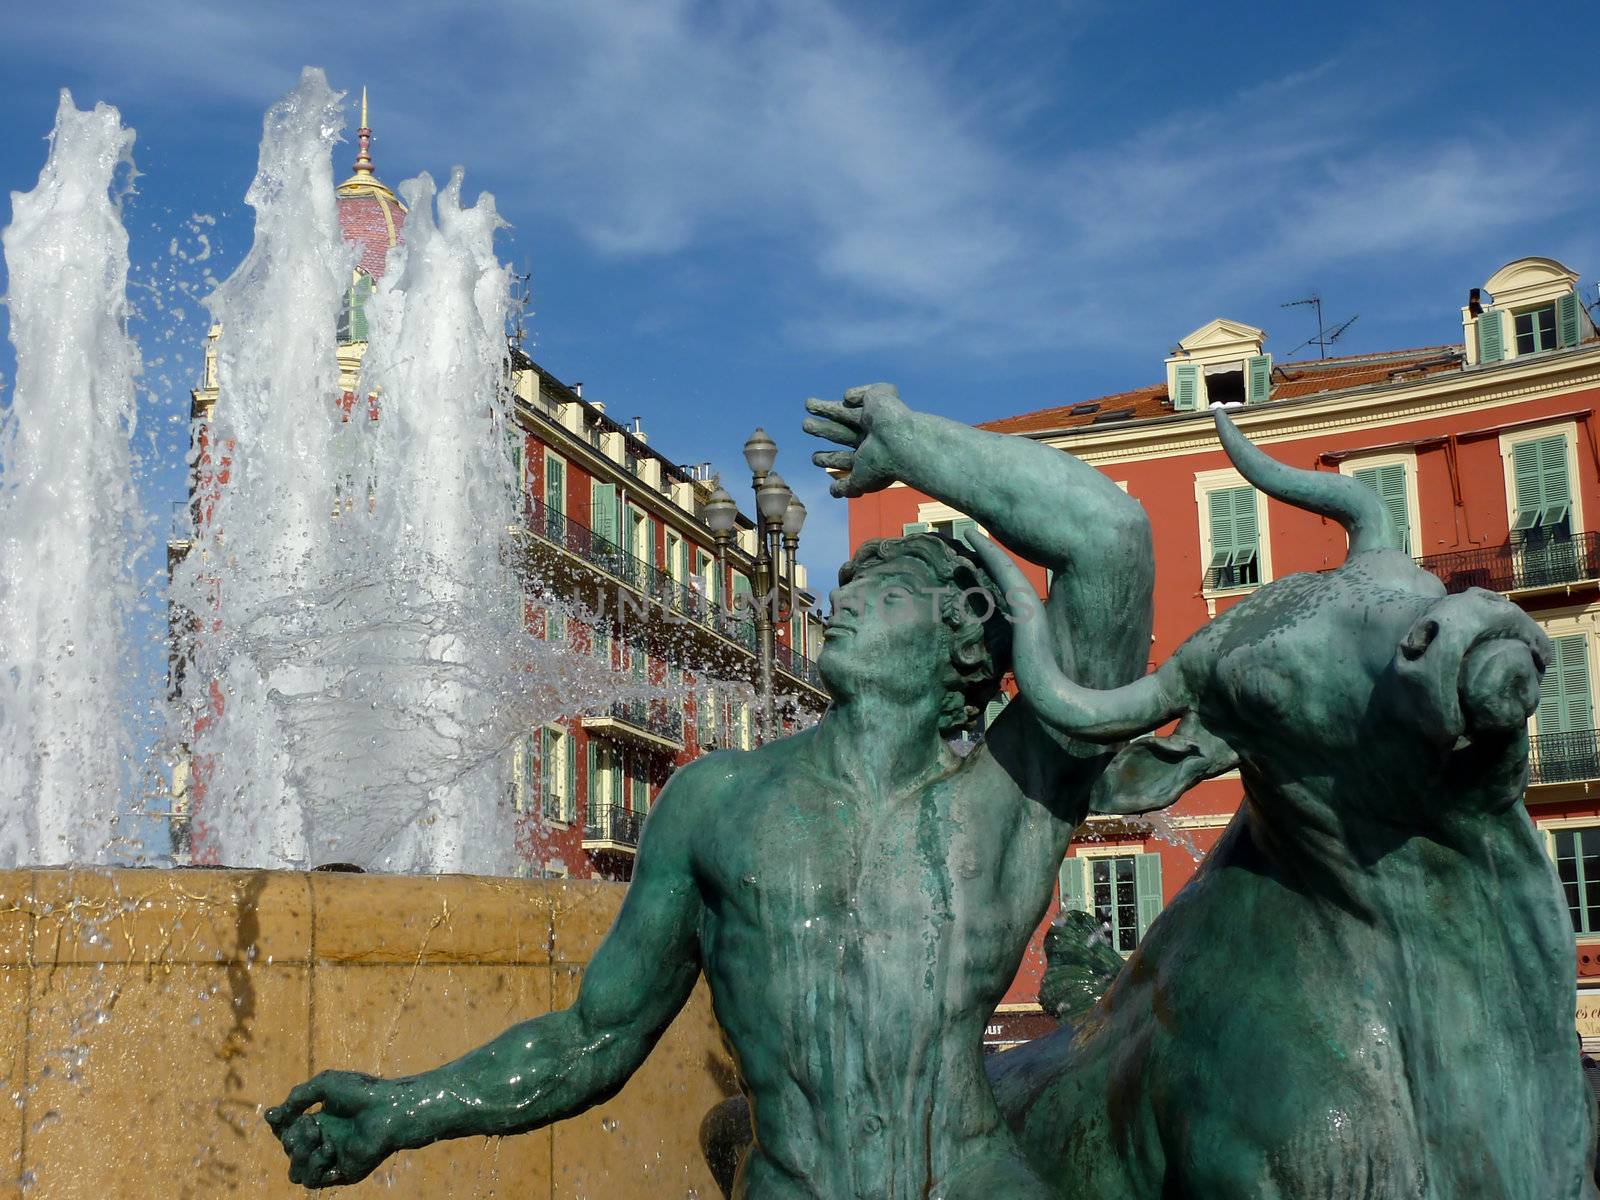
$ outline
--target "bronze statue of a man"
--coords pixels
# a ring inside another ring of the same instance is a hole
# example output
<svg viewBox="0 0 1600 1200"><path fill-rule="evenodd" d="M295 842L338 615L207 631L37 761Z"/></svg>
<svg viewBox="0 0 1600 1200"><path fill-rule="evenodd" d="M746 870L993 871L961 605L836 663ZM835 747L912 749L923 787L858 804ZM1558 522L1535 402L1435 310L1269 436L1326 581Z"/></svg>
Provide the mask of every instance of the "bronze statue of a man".
<svg viewBox="0 0 1600 1200"><path fill-rule="evenodd" d="M981 1057L981 1027L1004 993L1049 902L1057 869L1107 754L1044 729L1024 699L1007 706L978 749L961 758L948 740L974 722L1007 666L1007 618L989 607L994 585L966 547L928 533L868 543L842 571L818 666L834 703L815 727L752 751L714 753L678 771L651 811L626 899L571 1008L521 1023L452 1064L397 1080L336 1071L319 1074L266 1114L291 1159L291 1179L316 1188L361 1180L391 1153L456 1136L525 1133L612 1097L647 1056L704 972L753 1109L755 1137L735 1190L746 1199L1027 1200L1055 1194L1032 1171L997 1109ZM1044 611L1064 670L1087 687L1117 687L1142 674L1150 644L1152 569L1149 529L1142 509L1101 474L1060 451L908 410L888 385L848 391L841 403L809 401L806 429L847 447L814 456L839 474L833 494L856 497L903 481L971 516L1019 554L1054 571Z"/></svg>

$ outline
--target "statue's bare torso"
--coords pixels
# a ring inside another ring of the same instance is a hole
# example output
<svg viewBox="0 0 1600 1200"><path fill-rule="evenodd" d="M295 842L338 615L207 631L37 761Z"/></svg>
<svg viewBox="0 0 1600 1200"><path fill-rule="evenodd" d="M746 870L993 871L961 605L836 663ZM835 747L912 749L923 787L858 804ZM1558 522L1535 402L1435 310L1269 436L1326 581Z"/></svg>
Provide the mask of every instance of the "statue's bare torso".
<svg viewBox="0 0 1600 1200"><path fill-rule="evenodd" d="M997 1111L982 1068L981 1028L1013 977L1071 828L1030 804L982 749L906 794L867 804L811 768L807 733L751 753L716 756L698 771L691 805L742 836L703 841L692 865L702 898L701 950L717 1013L736 1052L755 1117L757 1140L743 1183L751 1200L796 1196L894 1198L932 1195L978 1195L997 1172L1020 1173L1020 1156Z"/></svg>
<svg viewBox="0 0 1600 1200"><path fill-rule="evenodd" d="M1028 1167L999 1114L982 1065L981 1027L1003 995L1051 898L1055 871L1105 758L1042 730L1026 701L1010 703L973 754L960 760L943 741L987 701L1004 661L988 659L993 611L966 619L926 596L985 590L958 553L927 535L858 553L836 592L818 668L834 703L816 727L751 752L712 754L676 771L650 812L625 900L571 1007L522 1022L453 1063L402 1080L324 1071L266 1113L290 1157L290 1179L317 1187L357 1182L391 1154L445 1138L526 1132L569 1117L614 1095L645 1059L704 973L751 1102L756 1138L737 1186L745 1200L1032 1200L1053 1195ZM843 472L835 494L866 494L901 480L980 520L1018 553L1054 572L1043 617L1080 680L1093 687L1120 685L1141 673L1150 637L1149 527L1138 505L1095 469L1045 446L910 412L883 386L848 393L843 405L811 401L807 429L854 449L818 455L819 464Z"/></svg>

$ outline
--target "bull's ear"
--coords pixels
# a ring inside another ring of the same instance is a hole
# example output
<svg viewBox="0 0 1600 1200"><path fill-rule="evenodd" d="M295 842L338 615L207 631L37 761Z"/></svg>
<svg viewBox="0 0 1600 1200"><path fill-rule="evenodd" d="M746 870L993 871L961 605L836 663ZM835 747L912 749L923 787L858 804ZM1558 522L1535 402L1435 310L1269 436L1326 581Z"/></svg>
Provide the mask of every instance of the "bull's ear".
<svg viewBox="0 0 1600 1200"><path fill-rule="evenodd" d="M1114 757L1091 790L1090 811L1110 815L1134 815L1167 808L1198 783L1235 767L1239 757L1226 743L1206 730L1192 713L1185 716L1171 735L1142 737L1126 745Z"/></svg>

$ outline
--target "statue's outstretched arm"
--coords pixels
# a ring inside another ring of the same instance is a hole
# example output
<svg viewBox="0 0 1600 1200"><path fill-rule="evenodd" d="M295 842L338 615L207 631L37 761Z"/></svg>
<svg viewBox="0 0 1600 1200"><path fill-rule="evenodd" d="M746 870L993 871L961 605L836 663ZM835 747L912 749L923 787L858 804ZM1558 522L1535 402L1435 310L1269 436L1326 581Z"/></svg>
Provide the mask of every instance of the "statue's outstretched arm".
<svg viewBox="0 0 1600 1200"><path fill-rule="evenodd" d="M809 400L805 430L849 448L814 454L817 465L844 472L833 484L833 494L852 497L883 489L898 479L974 518L995 539L1025 559L1051 569L1053 578L1045 611L1069 674L1083 685L1102 688L1123 685L1144 672L1149 652L1153 566L1150 529L1142 507L1105 475L1069 454L1026 438L989 432L906 408L891 385L879 384L847 391L842 402Z"/></svg>
<svg viewBox="0 0 1600 1200"><path fill-rule="evenodd" d="M573 1115L613 1096L643 1061L687 999L700 972L697 932L702 906L689 864L689 821L681 810L692 802L695 768L681 770L656 803L639 848L636 872L617 919L586 970L576 1002L570 1008L517 1024L484 1046L445 1066L406 1078L384 1079L343 1071L326 1071L294 1089L285 1102L265 1114L290 1157L290 1180L312 1188L352 1183L366 1176L391 1153L454 1137L522 1133Z"/></svg>

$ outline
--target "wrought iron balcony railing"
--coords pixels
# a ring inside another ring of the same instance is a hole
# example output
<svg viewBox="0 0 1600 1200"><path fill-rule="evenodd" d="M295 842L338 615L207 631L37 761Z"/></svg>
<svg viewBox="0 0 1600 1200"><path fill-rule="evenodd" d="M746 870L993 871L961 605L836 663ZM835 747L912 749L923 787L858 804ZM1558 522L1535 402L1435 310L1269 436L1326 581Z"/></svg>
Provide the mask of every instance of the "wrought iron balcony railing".
<svg viewBox="0 0 1600 1200"><path fill-rule="evenodd" d="M532 532L622 581L626 585L686 619L714 629L753 654L758 647L754 619L745 611L729 612L692 587L675 579L667 572L545 504L539 497L527 497L527 522ZM814 661L778 644L778 667L813 686L821 686Z"/></svg>
<svg viewBox="0 0 1600 1200"><path fill-rule="evenodd" d="M613 702L609 714L616 719L660 738L680 744L684 741L684 723L681 711L674 711L663 703L637 700Z"/></svg>
<svg viewBox="0 0 1600 1200"><path fill-rule="evenodd" d="M1511 592L1600 579L1600 531L1571 535L1558 535L1417 558L1419 565L1437 575L1451 594L1475 587L1498 592Z"/></svg>
<svg viewBox="0 0 1600 1200"><path fill-rule="evenodd" d="M590 806L586 818L584 834L584 841L604 841L630 847L637 847L646 814L620 805L603 804Z"/></svg>
<svg viewBox="0 0 1600 1200"><path fill-rule="evenodd" d="M1600 730L1589 729L1561 733L1530 736L1530 784L1545 784L1600 779Z"/></svg>

